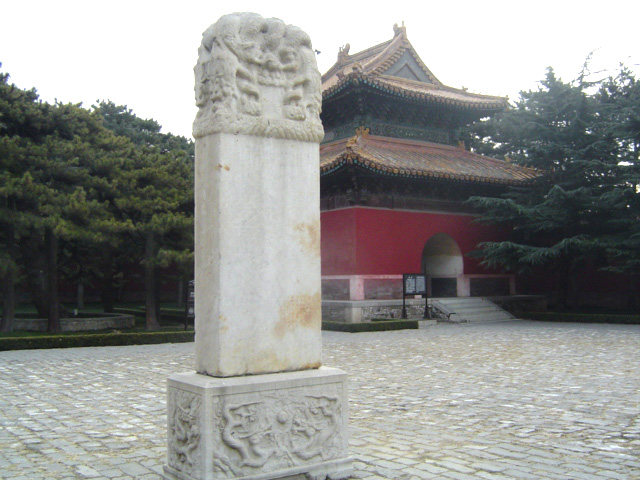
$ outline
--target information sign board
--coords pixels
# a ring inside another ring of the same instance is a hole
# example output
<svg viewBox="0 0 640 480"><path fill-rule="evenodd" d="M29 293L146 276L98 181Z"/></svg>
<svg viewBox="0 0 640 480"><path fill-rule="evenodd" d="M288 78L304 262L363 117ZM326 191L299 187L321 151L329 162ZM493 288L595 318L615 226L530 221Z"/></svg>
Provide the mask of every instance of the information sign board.
<svg viewBox="0 0 640 480"><path fill-rule="evenodd" d="M404 288L404 295L427 295L426 280L426 276L421 274L403 274Z"/></svg>
<svg viewBox="0 0 640 480"><path fill-rule="evenodd" d="M403 274L403 297L402 318L407 318L407 313L405 299L406 295L422 295L425 299L425 306L423 318L430 318L427 294L427 279L425 274Z"/></svg>

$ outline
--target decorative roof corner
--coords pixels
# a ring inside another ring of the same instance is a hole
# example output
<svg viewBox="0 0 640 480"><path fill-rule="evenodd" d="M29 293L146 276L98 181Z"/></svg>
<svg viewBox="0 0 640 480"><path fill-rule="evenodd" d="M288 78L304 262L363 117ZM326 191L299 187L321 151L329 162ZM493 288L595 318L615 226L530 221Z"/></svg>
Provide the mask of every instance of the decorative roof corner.
<svg viewBox="0 0 640 480"><path fill-rule="evenodd" d="M365 139L369 137L370 129L363 126L361 126L355 129L355 135L347 140L345 147L346 152L345 156L347 160L351 163L357 156L356 150L364 145Z"/></svg>
<svg viewBox="0 0 640 480"><path fill-rule="evenodd" d="M397 36L402 36L406 39L406 28L403 21L401 27L396 24L394 24L393 28L394 34L394 38L399 37Z"/></svg>
<svg viewBox="0 0 640 480"><path fill-rule="evenodd" d="M350 48L350 44L348 43L344 45L345 46L339 48L337 59L337 64L342 65L348 63L349 52Z"/></svg>

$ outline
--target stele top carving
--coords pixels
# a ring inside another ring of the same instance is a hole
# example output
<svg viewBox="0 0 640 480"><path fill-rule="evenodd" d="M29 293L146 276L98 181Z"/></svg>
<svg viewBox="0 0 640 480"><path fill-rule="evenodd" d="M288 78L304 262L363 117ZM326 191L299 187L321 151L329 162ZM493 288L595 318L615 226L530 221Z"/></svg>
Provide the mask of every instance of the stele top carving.
<svg viewBox="0 0 640 480"><path fill-rule="evenodd" d="M204 32L195 71L195 88L196 104L199 108L193 127L194 138L198 138L214 133L244 134L296 140L319 143L325 134L319 117L321 108L321 79L309 36L300 29L274 18L266 19L255 13L235 13L222 17Z"/></svg>

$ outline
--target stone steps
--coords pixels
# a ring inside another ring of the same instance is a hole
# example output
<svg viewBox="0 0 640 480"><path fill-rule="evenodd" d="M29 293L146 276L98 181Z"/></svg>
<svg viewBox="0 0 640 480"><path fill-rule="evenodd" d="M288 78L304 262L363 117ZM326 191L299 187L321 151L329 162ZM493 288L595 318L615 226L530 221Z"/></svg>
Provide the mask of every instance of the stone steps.
<svg viewBox="0 0 640 480"><path fill-rule="evenodd" d="M492 302L482 297L455 297L451 298L434 298L432 301L433 308L446 316L448 321L454 323L496 322L513 320L515 317Z"/></svg>

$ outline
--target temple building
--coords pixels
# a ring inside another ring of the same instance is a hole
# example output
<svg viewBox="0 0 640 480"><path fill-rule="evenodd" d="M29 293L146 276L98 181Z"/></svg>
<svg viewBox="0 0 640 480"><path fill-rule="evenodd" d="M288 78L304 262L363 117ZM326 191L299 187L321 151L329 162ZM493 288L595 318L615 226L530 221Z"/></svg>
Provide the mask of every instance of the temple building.
<svg viewBox="0 0 640 480"><path fill-rule="evenodd" d="M426 273L430 296L471 296L515 294L515 277L509 273L488 270L466 254L477 248L477 243L502 239L501 230L474 222L475 216L464 202L471 196L498 196L510 186L532 181L541 172L470 152L458 140L458 131L462 127L507 108L507 98L477 94L443 85L422 61L408 40L405 27L394 26L394 38L358 53L350 54L348 44L339 51L337 62L322 77L323 110L321 117L326 132L320 151L321 189L321 235L323 298L325 308L334 301L359 302L402 298L402 273Z"/></svg>

